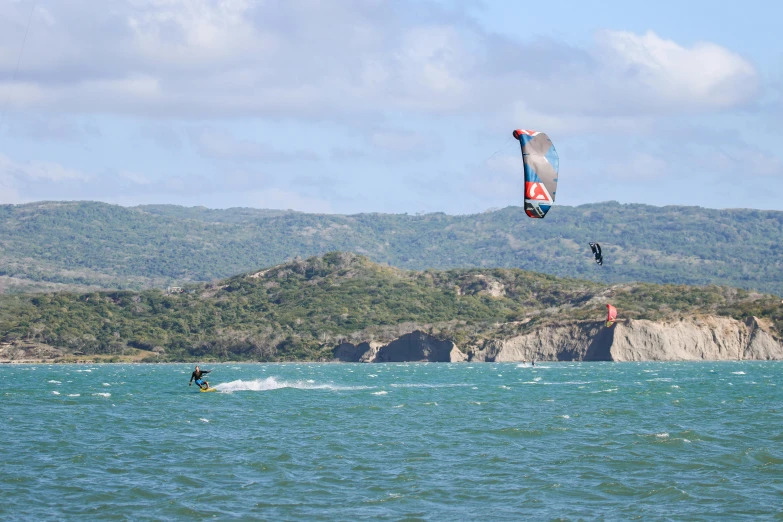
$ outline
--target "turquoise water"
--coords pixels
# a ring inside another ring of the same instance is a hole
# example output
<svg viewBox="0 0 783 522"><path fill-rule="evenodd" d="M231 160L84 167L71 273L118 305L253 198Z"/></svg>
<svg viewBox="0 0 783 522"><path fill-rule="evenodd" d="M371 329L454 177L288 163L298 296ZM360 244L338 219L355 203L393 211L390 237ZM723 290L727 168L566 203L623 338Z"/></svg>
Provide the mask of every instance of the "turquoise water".
<svg viewBox="0 0 783 522"><path fill-rule="evenodd" d="M534 368L513 364L225 364L213 366L209 379L221 392L201 393L187 385L192 365L33 365L1 367L0 417L5 422L0 452L0 518L16 520L176 520L211 518L219 520L507 520L536 519L700 520L781 519L783 508L783 364L776 362L725 362L717 363L542 363Z"/></svg>

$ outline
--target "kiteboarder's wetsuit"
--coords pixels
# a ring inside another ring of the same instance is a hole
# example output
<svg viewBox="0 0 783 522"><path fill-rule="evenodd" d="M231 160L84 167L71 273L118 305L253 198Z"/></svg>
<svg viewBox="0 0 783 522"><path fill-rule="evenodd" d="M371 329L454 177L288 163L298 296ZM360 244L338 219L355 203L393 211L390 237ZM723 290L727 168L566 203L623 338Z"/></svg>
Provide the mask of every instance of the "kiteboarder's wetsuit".
<svg viewBox="0 0 783 522"><path fill-rule="evenodd" d="M201 370L196 366L196 370L192 372L191 378L188 385L190 385L195 378L195 382L200 388L204 388L205 384L207 389L209 386L207 382L202 379L202 376L211 372L210 370Z"/></svg>

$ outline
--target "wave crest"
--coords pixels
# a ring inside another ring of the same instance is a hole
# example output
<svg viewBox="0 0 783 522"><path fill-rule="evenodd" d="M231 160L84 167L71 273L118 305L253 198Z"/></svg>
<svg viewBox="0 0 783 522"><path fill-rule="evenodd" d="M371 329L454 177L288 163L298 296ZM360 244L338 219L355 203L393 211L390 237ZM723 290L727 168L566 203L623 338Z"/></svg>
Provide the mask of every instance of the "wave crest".
<svg viewBox="0 0 783 522"><path fill-rule="evenodd" d="M230 393L240 391L268 391L286 388L290 388L308 390L332 390L336 391L351 390L364 390L374 388L369 386L342 386L330 384L318 384L311 381L288 381L282 380L278 381L275 377L269 377L264 379L257 379L248 381L242 380L238 380L225 383L221 383L214 386L219 392Z"/></svg>

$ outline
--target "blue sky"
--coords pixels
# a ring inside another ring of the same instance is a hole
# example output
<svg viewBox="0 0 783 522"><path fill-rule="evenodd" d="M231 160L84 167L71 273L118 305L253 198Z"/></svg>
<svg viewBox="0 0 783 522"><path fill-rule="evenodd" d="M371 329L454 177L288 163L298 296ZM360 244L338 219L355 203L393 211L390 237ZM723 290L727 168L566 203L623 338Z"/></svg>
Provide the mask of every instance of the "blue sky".
<svg viewBox="0 0 783 522"><path fill-rule="evenodd" d="M783 39L779 34L783 3L765 1L529 2L451 0L266 0L158 0L56 1L6 0L0 10L0 204L48 200L97 200L120 204L169 203L220 208L240 206L334 213L379 212L438 212L462 214L522 204L520 154L510 134L515 127L547 131L561 156L557 204L571 205L610 200L632 203L783 209Z"/></svg>

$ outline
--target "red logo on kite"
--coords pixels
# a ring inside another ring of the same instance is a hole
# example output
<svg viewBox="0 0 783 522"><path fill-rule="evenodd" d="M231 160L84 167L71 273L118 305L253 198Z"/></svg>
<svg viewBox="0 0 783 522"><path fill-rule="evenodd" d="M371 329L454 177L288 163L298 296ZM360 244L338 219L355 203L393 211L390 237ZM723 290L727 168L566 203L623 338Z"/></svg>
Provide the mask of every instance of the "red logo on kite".
<svg viewBox="0 0 783 522"><path fill-rule="evenodd" d="M543 184L539 182L525 182L525 195L526 199L540 201L546 201L551 202L553 201L547 190Z"/></svg>

